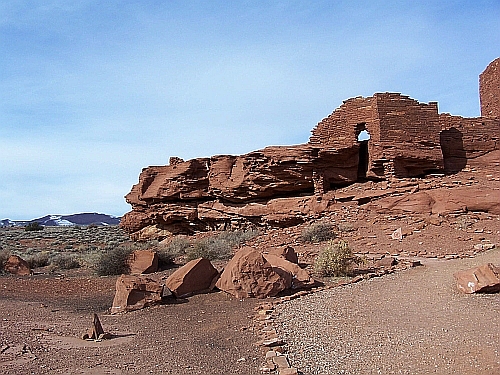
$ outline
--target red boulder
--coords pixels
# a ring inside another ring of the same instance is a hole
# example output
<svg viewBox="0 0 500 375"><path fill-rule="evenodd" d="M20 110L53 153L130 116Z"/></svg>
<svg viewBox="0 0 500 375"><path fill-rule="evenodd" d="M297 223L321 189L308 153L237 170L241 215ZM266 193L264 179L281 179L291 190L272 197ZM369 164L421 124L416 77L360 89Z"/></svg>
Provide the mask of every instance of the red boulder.
<svg viewBox="0 0 500 375"><path fill-rule="evenodd" d="M24 276L29 275L32 273L31 269L29 265L25 260L20 257L16 255L11 255L8 259L4 266L5 271L6 271L14 275L20 276Z"/></svg>
<svg viewBox="0 0 500 375"><path fill-rule="evenodd" d="M251 248L243 248L237 252L227 265L216 284L218 288L239 298L246 298L250 297L263 298L274 296L286 288L287 284L286 280L277 273L261 253Z"/></svg>
<svg viewBox="0 0 500 375"><path fill-rule="evenodd" d="M158 271L158 258L157 253L151 250L135 250L129 257L127 261L130 269L130 274L144 274L153 273Z"/></svg>
<svg viewBox="0 0 500 375"><path fill-rule="evenodd" d="M129 311L141 309L145 307L160 303L162 298L163 287L164 286L157 281L147 277L130 275L122 275L117 279L116 286L116 290L115 295L111 309L112 314Z"/></svg>
<svg viewBox="0 0 500 375"><path fill-rule="evenodd" d="M457 281L457 286L459 290L465 293L489 293L500 292L500 268L490 263L484 265L455 273L454 276Z"/></svg>
<svg viewBox="0 0 500 375"><path fill-rule="evenodd" d="M177 297L182 297L209 290L213 285L214 278L218 276L218 271L213 266L209 260L203 258L199 258L191 261L178 269L166 279L165 286Z"/></svg>

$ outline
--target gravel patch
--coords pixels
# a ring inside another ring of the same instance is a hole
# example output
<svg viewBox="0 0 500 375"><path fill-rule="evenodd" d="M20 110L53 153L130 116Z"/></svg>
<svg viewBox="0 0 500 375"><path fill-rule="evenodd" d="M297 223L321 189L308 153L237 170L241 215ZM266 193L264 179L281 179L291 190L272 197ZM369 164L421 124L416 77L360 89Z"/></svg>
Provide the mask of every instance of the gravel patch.
<svg viewBox="0 0 500 375"><path fill-rule="evenodd" d="M489 262L500 264L500 250L493 250L472 259L442 261L430 260L422 267L341 287L326 290L284 303L276 307L275 323L278 334L285 342L291 364L306 374L500 374L500 298L498 294L482 295L463 295L456 290L453 272Z"/></svg>

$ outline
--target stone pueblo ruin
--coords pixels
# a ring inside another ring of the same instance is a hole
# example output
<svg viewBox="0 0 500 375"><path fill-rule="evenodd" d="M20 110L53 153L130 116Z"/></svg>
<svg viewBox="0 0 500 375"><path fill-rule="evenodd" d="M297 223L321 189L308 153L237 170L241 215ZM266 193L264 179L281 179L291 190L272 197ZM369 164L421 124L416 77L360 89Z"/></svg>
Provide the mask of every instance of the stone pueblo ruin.
<svg viewBox="0 0 500 375"><path fill-rule="evenodd" d="M438 112L437 102L422 103L398 93L377 93L370 97L358 97L349 99L314 127L308 143L302 145L269 147L240 156L222 155L185 161L171 156L169 165L146 167L140 174L138 184L134 185L126 199L133 209L122 218L121 225L135 240L162 239L181 233L188 234L204 231L243 228L249 226L285 228L302 223L338 209L337 203L353 201L362 206L392 193L391 189L397 181L439 174L450 175L463 170L469 161L500 149L500 57L491 63L480 76L480 95L481 117L467 118ZM394 202L394 208L416 210L434 215L446 214L459 208L500 213L498 192L487 188L465 186L454 190L453 194L420 190L407 199ZM345 194L341 188L357 183L369 181L385 182L384 192L362 191L358 194Z"/></svg>

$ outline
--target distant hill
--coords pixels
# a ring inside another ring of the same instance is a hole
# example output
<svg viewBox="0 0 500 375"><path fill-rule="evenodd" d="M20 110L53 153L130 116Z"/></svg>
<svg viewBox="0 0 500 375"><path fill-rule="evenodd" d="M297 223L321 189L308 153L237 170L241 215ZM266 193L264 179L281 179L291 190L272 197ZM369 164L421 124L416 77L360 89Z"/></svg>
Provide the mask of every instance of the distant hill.
<svg viewBox="0 0 500 375"><path fill-rule="evenodd" d="M0 221L0 227L24 226L33 222L37 222L44 226L56 226L60 227L80 225L118 225L121 218L110 215L97 213L77 213L79 214L63 215L47 215L43 217L25 221L5 219Z"/></svg>

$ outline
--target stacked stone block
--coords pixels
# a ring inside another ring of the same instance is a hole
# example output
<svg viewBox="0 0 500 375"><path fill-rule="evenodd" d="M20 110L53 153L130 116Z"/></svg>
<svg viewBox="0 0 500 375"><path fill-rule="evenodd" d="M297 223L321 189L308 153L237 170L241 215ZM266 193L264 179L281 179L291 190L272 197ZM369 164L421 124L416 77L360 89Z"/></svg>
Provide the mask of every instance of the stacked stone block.
<svg viewBox="0 0 500 375"><path fill-rule="evenodd" d="M344 101L343 105L322 121L314 128L309 142L313 147L338 149L348 147L352 147L358 143L356 130L362 123L371 136L368 144L369 166L367 176L388 176L394 173L402 177L422 174L429 170L438 169L443 167L442 155L439 142L439 136L440 128L437 103L432 102L428 104L420 103L415 100L397 93L378 93L371 97L366 98L358 97Z"/></svg>
<svg viewBox="0 0 500 375"><path fill-rule="evenodd" d="M480 75L479 80L479 85L481 109L481 116L491 118L500 118L500 57L491 62L488 66Z"/></svg>
<svg viewBox="0 0 500 375"><path fill-rule="evenodd" d="M458 136L461 136L461 147L467 159L474 158L496 149L500 149L500 118L486 118L482 117L474 118L464 118L460 116L453 116L449 114L440 114L439 118L442 131L441 136L441 143L446 142L450 130L454 129L460 133Z"/></svg>
<svg viewBox="0 0 500 375"><path fill-rule="evenodd" d="M376 108L376 102L373 97L363 98L365 97L355 97L347 100L329 116L321 121L317 125L313 130L309 142L313 147L338 149L347 147L351 147L357 142L356 135L356 128L358 124L365 123L366 128L373 139L379 139L379 129L378 118Z"/></svg>

